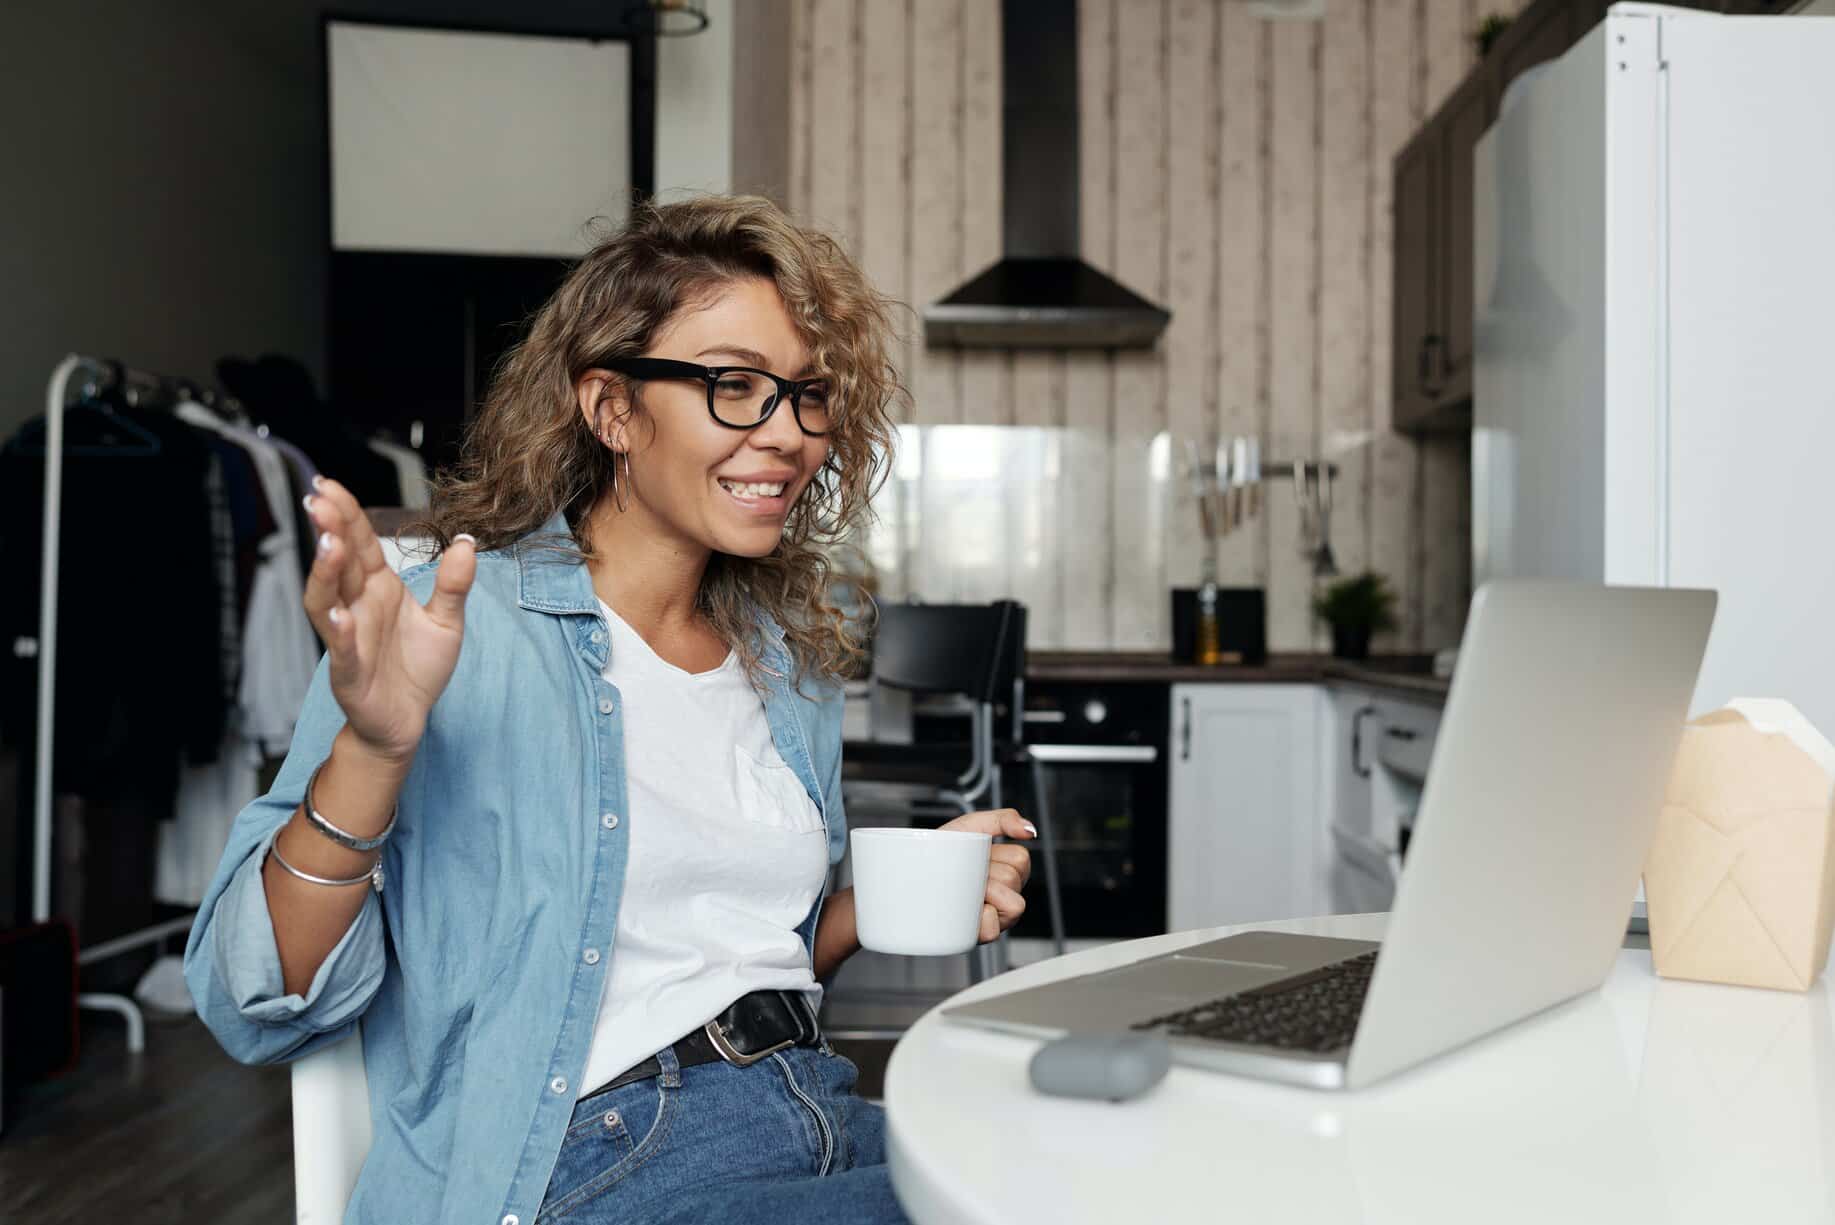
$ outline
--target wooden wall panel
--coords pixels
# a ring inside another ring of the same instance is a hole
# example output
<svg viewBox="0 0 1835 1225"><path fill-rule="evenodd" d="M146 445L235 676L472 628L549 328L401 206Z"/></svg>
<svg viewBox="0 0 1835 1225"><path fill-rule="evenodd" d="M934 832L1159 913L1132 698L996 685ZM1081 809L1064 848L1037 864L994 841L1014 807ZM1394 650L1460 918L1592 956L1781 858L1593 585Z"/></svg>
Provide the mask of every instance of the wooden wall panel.
<svg viewBox="0 0 1835 1225"><path fill-rule="evenodd" d="M1371 33L1369 0L1341 1L1343 8L1322 26L1319 84L1319 331L1317 360L1320 454L1340 468L1334 489L1332 545L1341 573L1358 574L1368 565L1366 525L1370 511L1371 448L1374 429L1369 343L1370 202L1371 118L1369 107Z"/></svg>
<svg viewBox="0 0 1835 1225"><path fill-rule="evenodd" d="M1114 547L1110 506L1110 405L1114 390L1113 363L1106 352L1078 351L1065 354L1063 549L1058 561L1064 603L1061 646L1098 649L1110 645ZM1116 104L1114 0L1078 0L1079 40L1079 184L1082 258L1108 272L1114 265L1114 133Z"/></svg>
<svg viewBox="0 0 1835 1225"><path fill-rule="evenodd" d="M1219 159L1217 286L1218 304L1216 440L1260 435L1260 405L1263 399L1269 331L1267 241L1268 214L1264 204L1268 24L1253 16L1243 4L1220 4L1218 40L1219 92L1217 128ZM1219 582L1226 586L1254 586L1266 581L1265 559L1258 547L1262 535L1252 526L1224 536L1217 544Z"/></svg>
<svg viewBox="0 0 1835 1225"><path fill-rule="evenodd" d="M1370 15L1370 76L1367 107L1371 125L1371 158L1367 168L1371 240L1368 260L1369 390L1372 400L1371 477L1364 530L1369 567L1386 577L1397 595L1398 630L1375 640L1378 648L1413 648L1420 642L1413 545L1419 535L1415 498L1419 448L1411 440L1392 432L1393 216L1393 159L1420 123L1423 115L1417 57L1419 38L1419 0L1366 0Z"/></svg>
<svg viewBox="0 0 1835 1225"><path fill-rule="evenodd" d="M1165 366L1166 428L1173 443L1191 441L1207 449L1217 430L1219 151L1217 136L1217 103L1220 6L1207 0L1174 0L1168 29L1167 114L1167 272L1164 304L1173 315L1161 342ZM1167 586L1194 587L1200 580L1205 551L1197 505L1186 480L1184 447L1170 447L1171 475L1167 497L1166 574Z"/></svg>
<svg viewBox="0 0 1835 1225"><path fill-rule="evenodd" d="M909 218L912 303L917 309L959 285L964 250L963 191L963 104L962 49L964 0L924 0L914 5L911 52L913 59ZM961 421L959 365L957 353L947 349L928 350L920 344L911 373L915 422L928 425Z"/></svg>
<svg viewBox="0 0 1835 1225"><path fill-rule="evenodd" d="M810 141L813 154L809 168L810 193L805 208L807 220L838 234L859 235L861 225L857 211L861 176L860 147L857 143L861 85L854 43L858 7L850 0L812 0L810 11Z"/></svg>
<svg viewBox="0 0 1835 1225"><path fill-rule="evenodd" d="M908 377L921 339L921 322L910 308L910 156L912 68L910 4L899 0L879 0L859 6L862 67L862 97L866 104L859 107L860 227L851 248L879 290L904 306L896 319L901 333L896 358L899 370Z"/></svg>
<svg viewBox="0 0 1835 1225"><path fill-rule="evenodd" d="M1340 570L1379 569L1400 593L1403 627L1379 647L1438 646L1457 639L1469 591L1469 445L1461 438L1417 442L1390 432L1391 178L1394 152L1470 69L1477 0L1333 0L1322 22L1264 22L1238 3L1209 0L1078 0L1082 256L1174 313L1161 345L1149 353L952 352L925 348L916 312L999 255L999 4L985 0L792 0L791 200L847 242L883 290L911 304L904 368L920 425L961 423L1061 429L1051 468L1056 486L992 525L1008 550L1007 569L957 574L949 541L918 536L899 588L931 599L1015 593L1032 607L1032 640L1038 646L1159 646L1167 641L1165 588L1197 580L1203 548L1183 466L1187 438L1209 453L1219 436L1258 435L1265 460L1326 457L1339 464L1331 538ZM1300 547L1291 486L1266 486L1261 518L1217 547L1220 581L1269 587L1271 644L1299 648L1322 642L1307 607L1316 583Z"/></svg>
<svg viewBox="0 0 1835 1225"><path fill-rule="evenodd" d="M812 106L812 23L811 0L793 0L790 8L792 61L792 85L789 98L789 119L791 126L789 192L790 207L800 214L807 214L810 203L810 164L815 151L810 122Z"/></svg>
<svg viewBox="0 0 1835 1225"><path fill-rule="evenodd" d="M1316 382L1319 263L1317 114L1320 22L1275 22L1268 25L1270 39L1267 194L1269 213L1269 373L1261 423L1265 450L1278 459L1310 458L1318 454ZM1271 650L1304 650L1313 644L1310 604L1313 562L1302 553L1298 500L1274 486L1260 521L1268 552L1268 641Z"/></svg>
<svg viewBox="0 0 1835 1225"><path fill-rule="evenodd" d="M1165 352L1163 348L1119 350L1113 356L1112 483L1114 574L1111 638L1117 647L1151 646L1166 642L1169 634L1164 560L1167 533L1165 480L1154 481L1155 470L1165 473L1166 458L1154 455L1156 437L1165 430ZM1165 301L1168 228L1167 173L1167 0L1144 0L1119 6L1114 38L1116 80L1131 87L1117 91L1114 130L1115 276L1154 302Z"/></svg>

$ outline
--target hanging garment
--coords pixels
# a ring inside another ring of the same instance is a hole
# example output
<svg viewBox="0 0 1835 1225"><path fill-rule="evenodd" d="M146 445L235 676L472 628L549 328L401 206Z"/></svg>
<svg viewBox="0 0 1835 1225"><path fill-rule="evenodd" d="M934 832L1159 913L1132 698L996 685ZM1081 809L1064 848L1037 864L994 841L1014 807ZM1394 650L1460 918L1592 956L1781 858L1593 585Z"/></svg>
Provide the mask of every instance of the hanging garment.
<svg viewBox="0 0 1835 1225"><path fill-rule="evenodd" d="M222 855L235 816L261 793L258 781L259 749L238 734L228 737L217 761L207 766L189 766L181 769L171 819L160 822L152 892L159 902L185 906L198 905Z"/></svg>
<svg viewBox="0 0 1835 1225"><path fill-rule="evenodd" d="M186 402L175 409L174 416L210 433L220 448L233 448L251 464L259 514L252 520L268 529L253 545L258 564L239 626L240 657L236 660L237 686L231 697L237 713L215 763L181 769L170 819L161 822L154 878L154 894L160 901L180 905L197 905L220 857L234 816L259 794L257 770L264 751L277 751L290 740L294 718L303 702L317 658L317 643L303 609L301 576L297 565L286 461L275 447L252 431L218 417L200 405Z"/></svg>
<svg viewBox="0 0 1835 1225"><path fill-rule="evenodd" d="M399 506L401 495L395 464L368 448L366 440L320 399L310 373L296 359L269 353L253 363L224 358L217 366L220 381L243 403L252 418L301 447L322 471L340 481L366 506Z"/></svg>
<svg viewBox="0 0 1835 1225"><path fill-rule="evenodd" d="M212 452L194 428L161 410L113 406L71 409L63 469L60 541L54 785L61 794L138 798L140 811L169 814L181 757L197 765L215 759L227 725L219 595L207 477ZM0 652L0 736L21 747L34 743L37 712L36 652L19 644L38 640L45 461L42 418L23 427L0 451L0 574L0 642L11 648ZM147 649L126 651L110 648L126 634Z"/></svg>
<svg viewBox="0 0 1835 1225"><path fill-rule="evenodd" d="M303 701L319 655L318 642L303 608L303 576L297 564L298 546L291 509L294 504L282 451L255 431L215 418L199 405L187 404L175 410L177 415L245 448L254 462L274 530L258 544L260 557L243 623L240 683L236 697L240 734L267 753L280 753L291 739L294 720Z"/></svg>
<svg viewBox="0 0 1835 1225"><path fill-rule="evenodd" d="M290 488L289 507L295 519L297 549L302 577L310 570L314 557L315 532L312 523L305 513L302 500L306 492L312 488L313 479L320 474L309 456L293 443L269 430L265 425L256 428L256 433L280 453L286 464L286 474Z"/></svg>
<svg viewBox="0 0 1835 1225"><path fill-rule="evenodd" d="M374 451L393 462L396 468L401 492L401 506L412 509L424 509L430 506L430 486L424 462L419 454L410 448L381 439L371 439L368 444Z"/></svg>

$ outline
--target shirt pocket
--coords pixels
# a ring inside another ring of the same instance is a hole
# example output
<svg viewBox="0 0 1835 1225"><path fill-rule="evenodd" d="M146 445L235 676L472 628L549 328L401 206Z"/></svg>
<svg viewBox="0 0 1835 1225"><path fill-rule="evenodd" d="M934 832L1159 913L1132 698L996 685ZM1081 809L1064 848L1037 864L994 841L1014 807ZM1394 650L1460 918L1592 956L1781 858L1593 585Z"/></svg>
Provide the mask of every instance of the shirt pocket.
<svg viewBox="0 0 1835 1225"><path fill-rule="evenodd" d="M760 761L744 748L735 745L735 766L739 804L746 819L756 825L797 834L822 833L825 829L821 813L788 763Z"/></svg>

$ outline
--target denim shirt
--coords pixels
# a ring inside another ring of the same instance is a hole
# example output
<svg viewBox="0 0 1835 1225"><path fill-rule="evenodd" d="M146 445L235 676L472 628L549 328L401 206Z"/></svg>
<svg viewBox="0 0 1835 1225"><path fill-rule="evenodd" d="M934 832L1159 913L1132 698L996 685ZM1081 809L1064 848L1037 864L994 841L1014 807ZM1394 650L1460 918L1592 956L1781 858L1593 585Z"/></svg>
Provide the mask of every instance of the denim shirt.
<svg viewBox="0 0 1835 1225"><path fill-rule="evenodd" d="M432 712L400 797L396 829L383 849L384 893L369 892L357 917L302 995L285 991L260 872L265 853L344 723L321 660L273 789L239 814L186 946L185 975L200 1015L230 1055L245 1063L287 1062L340 1039L361 1021L374 1141L347 1211L347 1222L491 1224L534 1221L578 1094L613 948L628 851L621 694L602 677L610 647L586 566L523 539L506 550L480 553L456 671ZM763 703L776 747L822 812L831 866L841 858L846 830L840 795L841 688L811 679L795 688L781 629L761 613ZM403 573L408 590L424 604L434 584L430 563ZM820 900L797 930L811 949ZM558 515L541 531L566 533Z"/></svg>

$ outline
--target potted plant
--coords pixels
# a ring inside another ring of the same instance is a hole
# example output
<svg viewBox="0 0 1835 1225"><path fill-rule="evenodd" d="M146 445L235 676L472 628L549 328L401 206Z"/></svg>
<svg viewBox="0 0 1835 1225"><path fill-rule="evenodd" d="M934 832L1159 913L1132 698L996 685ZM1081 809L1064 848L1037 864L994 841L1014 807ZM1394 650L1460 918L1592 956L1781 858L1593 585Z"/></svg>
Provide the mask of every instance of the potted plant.
<svg viewBox="0 0 1835 1225"><path fill-rule="evenodd" d="M1313 610L1316 616L1331 626L1334 656L1350 659L1367 659L1373 634L1396 628L1395 598L1384 577L1372 570L1335 582L1313 597Z"/></svg>

